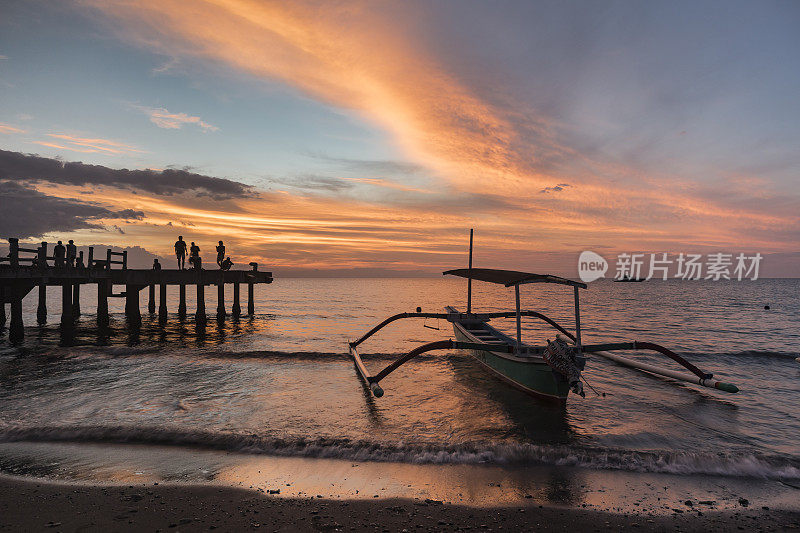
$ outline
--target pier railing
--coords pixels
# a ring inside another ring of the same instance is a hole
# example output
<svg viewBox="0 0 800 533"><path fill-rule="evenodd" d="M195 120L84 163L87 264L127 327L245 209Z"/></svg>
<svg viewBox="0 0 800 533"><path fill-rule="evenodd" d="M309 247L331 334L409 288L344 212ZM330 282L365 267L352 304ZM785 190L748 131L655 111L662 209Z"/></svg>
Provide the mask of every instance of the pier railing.
<svg viewBox="0 0 800 533"><path fill-rule="evenodd" d="M21 262L34 265L41 261L46 261L46 243L43 242L39 248L26 248L20 247L19 240L18 238L9 238L9 253L7 257L0 258L0 263L5 262L9 262L11 267L14 268L19 267ZM32 257L21 257L19 252L37 254Z"/></svg>
<svg viewBox="0 0 800 533"><path fill-rule="evenodd" d="M59 259L64 261L63 268L84 268L84 251L77 251L73 264L69 265L67 256L59 258L48 254L48 242L41 242L37 248L33 248L21 246L18 238L8 238L9 246L8 256L0 257L0 264L7 262L12 269L27 265L44 269L48 269L50 260L55 264ZM123 270L127 269L127 259L128 251L116 252L109 248L106 254L106 261L94 259L94 247L89 246L88 251L88 258L85 268L99 268L109 270L115 264L120 265ZM120 260L113 260L112 257L120 257ZM33 256L20 255L29 253Z"/></svg>

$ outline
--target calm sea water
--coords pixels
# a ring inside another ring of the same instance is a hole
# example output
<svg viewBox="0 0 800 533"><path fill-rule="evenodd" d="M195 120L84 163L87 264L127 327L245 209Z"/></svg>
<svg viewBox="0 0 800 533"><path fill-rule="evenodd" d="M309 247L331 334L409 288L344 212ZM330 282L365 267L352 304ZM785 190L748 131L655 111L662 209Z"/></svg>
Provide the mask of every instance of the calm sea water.
<svg viewBox="0 0 800 533"><path fill-rule="evenodd" d="M35 293L25 300L26 340L22 346L9 346L6 331L0 339L0 442L141 443L288 456L336 457L359 461L571 465L602 469L769 478L796 484L800 476L800 345L800 280L760 280L753 282L699 282L593 283L582 295L584 342L647 340L668 346L723 380L739 385L741 393L728 394L641 373L599 358L590 358L584 377L603 395L571 396L565 408L542 403L486 375L465 352L430 353L412 361L381 382L387 395L375 400L362 385L346 352L346 344L392 313L415 310L441 311L446 304L465 308L465 281L454 279L278 279L271 285L257 287L257 315L239 320L215 321L216 291L207 291L208 326L199 332L192 319L178 320L176 294L169 293L170 318L164 330L147 313L147 291L142 292L143 328L137 336L126 333L121 301L112 301L114 336L100 341L94 331L94 292L85 286L77 346L58 346L58 293L52 292L49 325L35 327ZM376 370L417 344L453 336L446 321L400 320L363 345L367 365ZM571 328L572 292L565 287L528 286L523 289L523 307L543 312ZM475 282L474 309L487 311L513 309L513 291ZM541 323L526 322L523 337L532 342L554 337ZM663 357L637 353L639 358L671 366ZM512 320L495 320L494 325L513 332ZM11 469L0 453L0 469Z"/></svg>

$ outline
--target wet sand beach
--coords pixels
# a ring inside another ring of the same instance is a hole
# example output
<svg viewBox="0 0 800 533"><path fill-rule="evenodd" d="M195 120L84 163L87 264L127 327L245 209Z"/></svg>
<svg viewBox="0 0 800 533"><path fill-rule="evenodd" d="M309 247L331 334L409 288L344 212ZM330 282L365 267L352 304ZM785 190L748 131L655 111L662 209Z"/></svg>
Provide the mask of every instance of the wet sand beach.
<svg viewBox="0 0 800 533"><path fill-rule="evenodd" d="M447 504L432 500L387 499L336 501L324 498L285 498L244 489L206 485L143 484L126 486L70 484L2 477L0 481L0 531L232 531L255 530L278 531L328 531L373 530L377 531L454 530L514 530L535 529L539 531L600 531L624 529L702 531L773 531L800 529L800 512L745 508L740 510L720 512L698 511L688 506L684 512L666 516L649 516L644 513L619 514L562 507L542 507L533 504L509 507L483 508Z"/></svg>

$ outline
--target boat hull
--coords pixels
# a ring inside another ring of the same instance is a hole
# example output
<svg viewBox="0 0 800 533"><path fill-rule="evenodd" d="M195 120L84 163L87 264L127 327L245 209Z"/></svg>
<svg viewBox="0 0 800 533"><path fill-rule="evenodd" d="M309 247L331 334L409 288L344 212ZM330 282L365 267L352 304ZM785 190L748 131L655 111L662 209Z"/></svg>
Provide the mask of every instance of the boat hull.
<svg viewBox="0 0 800 533"><path fill-rule="evenodd" d="M540 358L531 358L527 361L522 358L510 357L506 354L493 352L488 350L468 350L471 356L480 363L482 367L509 384L535 397L554 402L565 403L569 392L569 384L554 372L551 367ZM454 322L454 332L457 340L465 342L481 342L481 340L470 334L468 330L460 323Z"/></svg>

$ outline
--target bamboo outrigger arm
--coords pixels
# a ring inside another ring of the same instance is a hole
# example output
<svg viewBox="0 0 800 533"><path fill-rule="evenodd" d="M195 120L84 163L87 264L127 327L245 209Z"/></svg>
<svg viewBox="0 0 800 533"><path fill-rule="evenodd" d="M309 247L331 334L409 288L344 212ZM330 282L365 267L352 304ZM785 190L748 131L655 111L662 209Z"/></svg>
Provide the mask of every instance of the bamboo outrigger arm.
<svg viewBox="0 0 800 533"><path fill-rule="evenodd" d="M595 353L600 351L619 350L649 350L656 351L665 355L672 359L701 379L709 379L713 377L713 374L702 371L694 365L679 355L664 347L654 343L634 341L632 342L609 343L593 345L583 345L582 351L588 353Z"/></svg>
<svg viewBox="0 0 800 533"><path fill-rule="evenodd" d="M594 353L620 364L652 373L697 384L731 393L736 393L740 390L734 384L713 380L713 373L704 372L679 355L660 345L648 342L634 341L630 342L608 343L582 346L582 352L587 353ZM618 350L649 350L661 353L669 357L691 372L694 376L626 358L609 352Z"/></svg>
<svg viewBox="0 0 800 533"><path fill-rule="evenodd" d="M376 397L382 397L384 393L383 389L377 383L411 359L423 353L444 349L476 349L481 350L486 349L486 345L481 343L472 343L449 340L443 340L441 341L436 341L422 345L409 352L390 364L373 376L369 373L359 355L356 347L351 343L350 348L350 352L356 364L357 369L367 385ZM515 346L510 345L498 345L491 348L493 352L502 352L513 353Z"/></svg>
<svg viewBox="0 0 800 533"><path fill-rule="evenodd" d="M516 312L467 313L469 314L455 313L447 313L407 312L394 315L386 319L358 339L349 343L350 347L355 348L372 336L384 327L397 320L408 318L434 318L450 320L470 318L484 321L493 318L509 318L517 316ZM571 341L575 341L575 336L557 323L545 315L534 311L521 311L520 316L537 318L549 324L557 330L568 337Z"/></svg>
<svg viewBox="0 0 800 533"><path fill-rule="evenodd" d="M391 316L373 328L357 340L349 342L350 348L355 348L387 325L397 320L407 318L440 318L447 319L450 314L444 313L431 313L423 312L411 313L407 312L405 313L401 313Z"/></svg>

